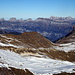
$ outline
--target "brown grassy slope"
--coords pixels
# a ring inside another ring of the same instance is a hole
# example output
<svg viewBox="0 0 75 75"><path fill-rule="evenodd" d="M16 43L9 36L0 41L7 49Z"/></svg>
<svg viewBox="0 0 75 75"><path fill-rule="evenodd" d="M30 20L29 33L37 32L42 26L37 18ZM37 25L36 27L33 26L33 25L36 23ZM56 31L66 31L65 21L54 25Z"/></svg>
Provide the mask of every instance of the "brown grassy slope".
<svg viewBox="0 0 75 75"><path fill-rule="evenodd" d="M72 52L67 52L55 50L56 51L52 50L49 50L51 51L43 50L45 51L40 51L44 53L49 57L53 59L65 60L66 61L75 62L75 52L70 51Z"/></svg>
<svg viewBox="0 0 75 75"><path fill-rule="evenodd" d="M12 67L10 67L10 69L2 67L0 67L0 75L33 75L33 73L32 73L27 69L25 69L25 71L21 69L17 69Z"/></svg>
<svg viewBox="0 0 75 75"><path fill-rule="evenodd" d="M74 26L72 31L67 35L63 38L57 41L56 43L66 43L75 42L75 26Z"/></svg>
<svg viewBox="0 0 75 75"><path fill-rule="evenodd" d="M37 48L42 47L46 48L51 46L52 45L53 45L51 42L38 33L36 32L26 32L24 33L19 35L7 34L3 34L6 36L11 38L16 39L20 41L24 44L26 44L30 46L31 47ZM12 42L10 43L14 43L16 42Z"/></svg>

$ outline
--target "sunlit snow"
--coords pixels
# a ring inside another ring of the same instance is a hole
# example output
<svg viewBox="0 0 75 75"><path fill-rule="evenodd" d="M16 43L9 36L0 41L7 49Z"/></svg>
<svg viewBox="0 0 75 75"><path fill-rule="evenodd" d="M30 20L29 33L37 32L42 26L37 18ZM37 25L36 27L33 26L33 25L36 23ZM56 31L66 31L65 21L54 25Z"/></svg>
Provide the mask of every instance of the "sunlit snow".
<svg viewBox="0 0 75 75"><path fill-rule="evenodd" d="M65 51L66 52L74 50L75 52L75 42L71 42L73 43L61 44L57 45L59 46L54 46L55 49Z"/></svg>
<svg viewBox="0 0 75 75"><path fill-rule="evenodd" d="M48 75L49 74L50 75L51 74L63 72L75 72L73 70L75 67L75 63L72 63L67 61L63 61L51 59L47 57L46 58L42 57L36 57L30 56L24 57L26 56L20 56L20 55L8 50L7 51L3 50L0 49L0 68L2 66L7 67L11 66L17 68L21 68L22 69L27 68L28 69L36 75L41 75L39 74L44 75Z"/></svg>

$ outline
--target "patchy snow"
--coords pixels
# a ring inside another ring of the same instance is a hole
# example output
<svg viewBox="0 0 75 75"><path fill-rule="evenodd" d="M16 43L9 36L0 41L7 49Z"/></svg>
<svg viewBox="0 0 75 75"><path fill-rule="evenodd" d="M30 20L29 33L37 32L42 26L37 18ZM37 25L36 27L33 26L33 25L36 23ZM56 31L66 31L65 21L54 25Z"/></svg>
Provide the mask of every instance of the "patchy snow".
<svg viewBox="0 0 75 75"><path fill-rule="evenodd" d="M1 37L7 39L14 40L11 38L9 38L1 34L0 35Z"/></svg>
<svg viewBox="0 0 75 75"><path fill-rule="evenodd" d="M58 50L62 50L66 52L74 50L75 52L75 42L71 42L73 43L61 44L57 45L59 46L54 46L54 48Z"/></svg>
<svg viewBox="0 0 75 75"><path fill-rule="evenodd" d="M1 34L0 35L4 40L8 42L7 44L0 42L0 46L11 46L17 48L22 48L30 46L26 44L24 45L22 45L23 43L15 38L8 38L8 37ZM11 44L11 42L15 42L14 41L20 44L17 45Z"/></svg>
<svg viewBox="0 0 75 75"><path fill-rule="evenodd" d="M11 38L8 38L8 37L1 34L0 35L1 37L6 39L6 41L10 42L14 40L18 42L21 42L19 40Z"/></svg>
<svg viewBox="0 0 75 75"><path fill-rule="evenodd" d="M65 72L73 72L75 71L71 70L75 68L75 63L72 63L67 61L63 61L51 59L47 57L47 58L42 57L40 58L31 56L25 57L20 56L20 55L8 50L7 51L5 50L1 50L0 48L0 66L10 67L11 66L12 67L24 69L27 68L28 69L36 75L48 75L56 73Z"/></svg>
<svg viewBox="0 0 75 75"><path fill-rule="evenodd" d="M5 44L0 42L0 46L11 46L16 48L20 48L20 46L18 46L11 44Z"/></svg>

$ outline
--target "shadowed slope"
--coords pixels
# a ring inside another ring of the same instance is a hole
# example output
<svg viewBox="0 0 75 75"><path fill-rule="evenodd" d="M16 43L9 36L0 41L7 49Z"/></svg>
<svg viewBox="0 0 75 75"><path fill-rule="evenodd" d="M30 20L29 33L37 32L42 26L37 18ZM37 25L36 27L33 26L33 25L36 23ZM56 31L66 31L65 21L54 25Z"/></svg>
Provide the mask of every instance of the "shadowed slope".
<svg viewBox="0 0 75 75"><path fill-rule="evenodd" d="M75 42L75 26L74 26L72 31L67 35L63 38L57 41L56 43L66 43Z"/></svg>

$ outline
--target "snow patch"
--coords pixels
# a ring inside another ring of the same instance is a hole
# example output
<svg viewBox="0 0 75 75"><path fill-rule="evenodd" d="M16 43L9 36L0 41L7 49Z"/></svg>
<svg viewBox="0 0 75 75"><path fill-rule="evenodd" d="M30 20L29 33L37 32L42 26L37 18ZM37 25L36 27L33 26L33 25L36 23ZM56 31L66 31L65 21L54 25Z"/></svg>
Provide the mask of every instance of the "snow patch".
<svg viewBox="0 0 75 75"><path fill-rule="evenodd" d="M60 44L56 46L54 46L55 49L65 51L66 52L74 50L75 52L75 42L71 42L73 43L61 44Z"/></svg>
<svg viewBox="0 0 75 75"><path fill-rule="evenodd" d="M16 48L20 48L20 46L17 46L12 44L8 44L0 43L0 46L11 46Z"/></svg>

